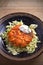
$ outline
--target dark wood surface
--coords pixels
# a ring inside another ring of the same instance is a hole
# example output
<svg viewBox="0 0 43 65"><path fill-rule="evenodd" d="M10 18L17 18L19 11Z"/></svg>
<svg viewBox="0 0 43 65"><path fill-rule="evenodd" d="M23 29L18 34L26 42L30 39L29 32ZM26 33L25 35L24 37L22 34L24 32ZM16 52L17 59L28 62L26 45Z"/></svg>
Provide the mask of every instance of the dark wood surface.
<svg viewBox="0 0 43 65"><path fill-rule="evenodd" d="M0 0L0 18L10 13L19 12L27 12L32 14L38 17L43 21L43 0ZM41 55L34 59L26 61L20 62L9 60L1 55L0 56L0 65L43 65L43 52Z"/></svg>
<svg viewBox="0 0 43 65"><path fill-rule="evenodd" d="M35 58L31 60L19 62L20 61L16 62L18 61L13 61L6 58L1 55L0 56L0 65L43 65L43 52L41 55L36 58Z"/></svg>

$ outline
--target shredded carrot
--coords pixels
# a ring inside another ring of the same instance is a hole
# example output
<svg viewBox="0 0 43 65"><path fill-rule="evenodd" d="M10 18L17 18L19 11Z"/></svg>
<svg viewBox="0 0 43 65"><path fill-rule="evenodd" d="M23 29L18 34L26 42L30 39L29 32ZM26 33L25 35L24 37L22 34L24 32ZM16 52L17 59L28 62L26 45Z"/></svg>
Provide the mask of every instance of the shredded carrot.
<svg viewBox="0 0 43 65"><path fill-rule="evenodd" d="M27 34L25 33L20 31L19 28L20 25L17 25L13 27L10 31L9 33L8 31L8 39L11 43L12 44L15 46L27 47L25 46L30 43L32 40L32 34L30 35L31 34Z"/></svg>

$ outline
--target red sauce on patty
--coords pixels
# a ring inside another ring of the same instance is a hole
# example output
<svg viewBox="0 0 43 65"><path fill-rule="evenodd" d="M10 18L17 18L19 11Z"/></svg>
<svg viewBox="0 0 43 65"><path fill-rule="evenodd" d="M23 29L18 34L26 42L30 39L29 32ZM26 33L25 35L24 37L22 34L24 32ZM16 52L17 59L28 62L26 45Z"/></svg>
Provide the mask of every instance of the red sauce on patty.
<svg viewBox="0 0 43 65"><path fill-rule="evenodd" d="M33 36L32 32L28 34L21 31L20 32L19 26L20 28L20 25L16 25L8 32L7 36L8 34L8 39L10 43L11 41L11 45L12 43L14 47L15 46L26 47L28 43L29 44L32 40Z"/></svg>

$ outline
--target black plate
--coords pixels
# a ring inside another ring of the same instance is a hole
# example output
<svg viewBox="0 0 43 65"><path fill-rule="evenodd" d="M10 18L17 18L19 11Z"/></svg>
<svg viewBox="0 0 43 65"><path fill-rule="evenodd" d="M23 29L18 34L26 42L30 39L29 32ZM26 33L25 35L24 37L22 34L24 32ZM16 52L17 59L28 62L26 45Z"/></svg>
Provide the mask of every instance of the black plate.
<svg viewBox="0 0 43 65"><path fill-rule="evenodd" d="M17 60L21 61L19 60L26 60L31 59L39 55L43 50L42 46L43 48L43 23L40 19L33 15L28 13L24 13L18 12L20 13L15 13L9 14L5 16L0 19L0 34L4 32L6 29L6 25L8 25L8 22L11 22L15 20L20 21L21 19L24 23L24 24L28 25L33 24L37 24L38 26L36 30L37 34L37 37L38 35L39 39L41 41L40 45L38 42L38 46L34 53L28 54L25 52L23 52L18 55L13 56L12 54L8 53L8 50L6 48L5 43L0 36L0 52L1 54L9 59L15 60L19 61Z"/></svg>

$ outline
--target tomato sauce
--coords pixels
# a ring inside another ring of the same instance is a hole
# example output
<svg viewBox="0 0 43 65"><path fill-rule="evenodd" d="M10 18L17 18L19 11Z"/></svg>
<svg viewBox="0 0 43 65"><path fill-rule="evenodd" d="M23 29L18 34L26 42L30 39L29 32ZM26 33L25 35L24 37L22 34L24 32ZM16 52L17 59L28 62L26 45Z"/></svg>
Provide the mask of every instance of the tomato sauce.
<svg viewBox="0 0 43 65"><path fill-rule="evenodd" d="M7 36L8 34L8 39L10 43L11 41L11 45L12 43L14 47L15 46L26 47L28 43L29 44L32 40L33 36L32 32L28 34L23 32L19 30L19 26L21 25L16 25L8 32Z"/></svg>

